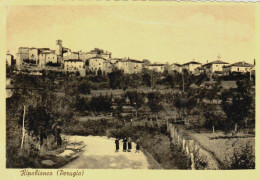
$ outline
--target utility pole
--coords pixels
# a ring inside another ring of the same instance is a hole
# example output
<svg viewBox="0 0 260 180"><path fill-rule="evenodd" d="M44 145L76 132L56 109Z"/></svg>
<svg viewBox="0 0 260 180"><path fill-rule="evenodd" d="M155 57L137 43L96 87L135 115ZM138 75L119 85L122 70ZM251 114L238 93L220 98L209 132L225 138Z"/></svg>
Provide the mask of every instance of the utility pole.
<svg viewBox="0 0 260 180"><path fill-rule="evenodd" d="M24 143L25 129L25 114L26 110L25 112L26 107L24 104L24 108L23 119L23 123L22 132L22 136L21 149L22 149Z"/></svg>

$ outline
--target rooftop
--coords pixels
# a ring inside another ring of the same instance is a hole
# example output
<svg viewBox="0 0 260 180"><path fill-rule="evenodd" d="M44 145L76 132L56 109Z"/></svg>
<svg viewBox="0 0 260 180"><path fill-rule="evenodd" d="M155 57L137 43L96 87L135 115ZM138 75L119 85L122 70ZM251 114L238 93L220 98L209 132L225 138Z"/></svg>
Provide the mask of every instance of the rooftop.
<svg viewBox="0 0 260 180"><path fill-rule="evenodd" d="M76 59L67 59L69 60L64 60L64 62L84 62L82 60Z"/></svg>
<svg viewBox="0 0 260 180"><path fill-rule="evenodd" d="M230 64L228 63L220 60L217 60L213 61L209 63L202 65L205 66L211 66L213 64Z"/></svg>
<svg viewBox="0 0 260 180"><path fill-rule="evenodd" d="M151 65L147 65L150 66L164 66L166 64L149 64Z"/></svg>
<svg viewBox="0 0 260 180"><path fill-rule="evenodd" d="M191 61L182 65L196 64L202 64L200 63L195 61Z"/></svg>
<svg viewBox="0 0 260 180"><path fill-rule="evenodd" d="M247 63L243 61L242 62L238 62L227 66L226 67L236 66L237 67L252 67L255 65Z"/></svg>

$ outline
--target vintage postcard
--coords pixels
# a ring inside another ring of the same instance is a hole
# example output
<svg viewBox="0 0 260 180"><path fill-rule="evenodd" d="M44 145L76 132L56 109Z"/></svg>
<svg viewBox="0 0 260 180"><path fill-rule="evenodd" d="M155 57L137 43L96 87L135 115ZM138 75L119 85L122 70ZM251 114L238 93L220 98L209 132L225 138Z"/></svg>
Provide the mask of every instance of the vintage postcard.
<svg viewBox="0 0 260 180"><path fill-rule="evenodd" d="M256 106L257 64L260 57L259 42L259 3L221 2L198 2L108 1L46 1L32 2L6 1L1 6L1 85L3 91L1 95L1 179L19 179L74 178L95 179L114 178L118 179L199 178L223 178L223 172L226 178L232 179L247 178L249 173L255 180L257 175L256 156L256 123L257 115ZM242 171L223 171L221 170L244 170Z"/></svg>

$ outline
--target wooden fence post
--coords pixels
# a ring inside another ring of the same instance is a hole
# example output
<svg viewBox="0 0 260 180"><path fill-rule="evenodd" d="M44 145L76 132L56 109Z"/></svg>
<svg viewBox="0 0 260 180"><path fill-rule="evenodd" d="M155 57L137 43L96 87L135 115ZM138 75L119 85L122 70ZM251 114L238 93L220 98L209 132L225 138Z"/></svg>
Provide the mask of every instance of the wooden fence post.
<svg viewBox="0 0 260 180"><path fill-rule="evenodd" d="M191 161L191 168L192 170L196 170L195 167L194 154L192 153L190 153Z"/></svg>
<svg viewBox="0 0 260 180"><path fill-rule="evenodd" d="M21 148L22 150L24 142L25 130L25 114L26 110L25 112L26 107L24 104L24 109L23 118L23 122L22 133L22 137Z"/></svg>
<svg viewBox="0 0 260 180"><path fill-rule="evenodd" d="M182 147L183 151L185 151L185 145L186 141L185 143L185 138L183 138Z"/></svg>

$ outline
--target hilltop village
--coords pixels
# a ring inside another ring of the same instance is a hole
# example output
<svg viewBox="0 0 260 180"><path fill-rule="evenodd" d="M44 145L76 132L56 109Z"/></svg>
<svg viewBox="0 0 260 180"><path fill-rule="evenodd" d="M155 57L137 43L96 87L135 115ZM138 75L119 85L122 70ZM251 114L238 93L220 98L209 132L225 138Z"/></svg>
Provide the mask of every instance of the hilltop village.
<svg viewBox="0 0 260 180"><path fill-rule="evenodd" d="M137 60L129 58L118 58L112 57L112 53L96 48L88 52L79 51L75 52L68 48L62 46L62 40L57 40L55 51L48 48L20 47L16 55L16 59L9 53L7 53L6 63L9 67L15 65L18 70L26 69L30 70L36 74L40 74L40 70L45 69L50 69L59 71L80 72L81 76L87 73L98 74L107 74L112 72L116 68L123 71L126 74L135 74L143 72L144 69L159 73L163 73L166 71L170 73L175 72L181 73L184 69L196 76L205 73L209 76L226 76L232 73L241 73L243 74L250 73L254 74L255 70L254 64L250 64L242 61L231 64L220 60L220 56L215 60L203 64L194 60L183 64L174 63L172 64L152 63L148 60Z"/></svg>

